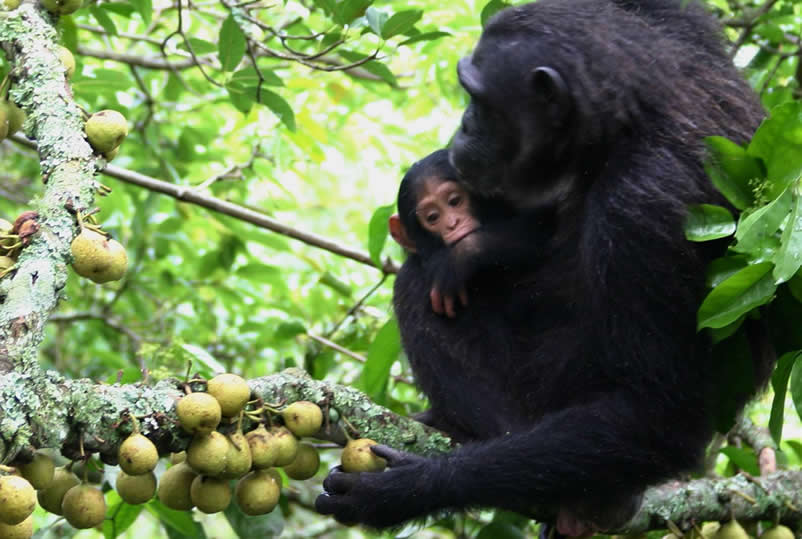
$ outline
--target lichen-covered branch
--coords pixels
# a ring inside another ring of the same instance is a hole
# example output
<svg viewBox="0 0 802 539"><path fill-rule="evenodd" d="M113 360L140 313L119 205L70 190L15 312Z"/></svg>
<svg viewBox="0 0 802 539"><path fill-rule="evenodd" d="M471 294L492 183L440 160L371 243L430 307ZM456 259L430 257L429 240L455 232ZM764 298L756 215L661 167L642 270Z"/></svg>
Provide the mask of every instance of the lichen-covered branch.
<svg viewBox="0 0 802 539"><path fill-rule="evenodd" d="M11 91L12 99L28 114L25 129L29 137L37 140L43 178L47 184L34 209L38 212L39 231L22 252L13 271L0 281L0 369L16 368L20 373L35 369L44 324L55 307L65 283L70 255L70 244L77 231L75 213L88 210L93 203L97 183L93 178L98 162L84 137L82 112L75 103L65 79L64 69L55 52L57 37L52 18L37 3L25 2L17 10L0 12L0 43L11 66L9 75L13 84Z"/></svg>
<svg viewBox="0 0 802 539"><path fill-rule="evenodd" d="M175 403L183 394L183 383L176 380L165 380L155 384L115 385L95 384L89 380L68 380L53 372L32 371L25 373L10 372L0 378L0 462L9 462L20 452L43 447L59 448L67 457L78 457L80 450L79 437L86 451L100 453L106 462L113 462L120 442L133 430L129 415L136 415L142 432L148 436L163 454L184 449L191 438L179 426L175 412ZM451 441L441 433L409 418L400 416L370 401L366 395L352 388L314 380L302 371L290 370L282 373L255 379L249 382L253 395L268 404L281 405L299 400L310 400L329 412L329 418L318 438L344 443L346 429L351 437L366 436L400 449L423 454L443 453L451 448Z"/></svg>

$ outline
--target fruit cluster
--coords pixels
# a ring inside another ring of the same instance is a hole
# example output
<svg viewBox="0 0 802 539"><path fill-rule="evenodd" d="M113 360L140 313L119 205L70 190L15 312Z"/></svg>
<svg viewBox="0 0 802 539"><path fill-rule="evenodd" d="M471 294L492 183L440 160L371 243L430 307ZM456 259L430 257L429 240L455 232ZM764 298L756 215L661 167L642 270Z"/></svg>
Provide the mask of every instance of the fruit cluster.
<svg viewBox="0 0 802 539"><path fill-rule="evenodd" d="M748 539L757 535L756 530L753 530L754 533L748 533L737 520L733 519L724 523L712 522L708 522L699 527L694 527L693 529L681 536L673 533L664 536L664 539L678 539L683 536L695 539ZM776 524L763 531L759 536L762 539L794 539L794 534L791 529L783 525Z"/></svg>

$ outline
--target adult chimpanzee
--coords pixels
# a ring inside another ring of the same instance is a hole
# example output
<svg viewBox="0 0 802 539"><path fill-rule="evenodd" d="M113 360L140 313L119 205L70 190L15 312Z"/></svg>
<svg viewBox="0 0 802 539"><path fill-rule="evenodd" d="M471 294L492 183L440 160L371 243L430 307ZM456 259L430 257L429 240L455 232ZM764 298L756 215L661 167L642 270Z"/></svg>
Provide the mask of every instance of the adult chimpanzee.
<svg viewBox="0 0 802 539"><path fill-rule="evenodd" d="M696 311L704 292L704 270L716 247L686 242L682 225L689 205L703 202L724 203L703 172L704 136L722 135L742 143L750 137L763 114L757 100L729 61L704 9L682 0L545 0L502 11L488 23L473 54L459 62L459 79L472 98L451 148L451 159L466 185L476 193L503 197L525 213L536 210L551 214L553 233L544 246L548 255L528 274L522 300L509 287L502 290L505 300L522 307L510 327L504 301L478 297L453 320L432 313L427 298L431 286L402 271L396 282L396 308L406 350L434 411L461 425L471 442L440 458L414 456L381 447L375 450L392 465L382 474L330 474L317 508L341 520L385 527L444 508L546 506L571 519L561 530L573 534L585 531L576 521L602 528L619 524L632 513L643 488L696 466L711 434L716 402L712 391L719 366L712 361L708 336L695 332ZM470 348L479 332L500 349ZM755 363L754 386L764 381L768 365ZM449 290L434 282L443 295L454 297L461 284Z"/></svg>
<svg viewBox="0 0 802 539"><path fill-rule="evenodd" d="M455 303L458 299L466 307L468 300L466 284L475 276L490 270L496 279L499 272L521 274L534 265L543 253L532 236L535 231L540 237L549 234L540 215L535 212L516 212L511 205L500 200L484 199L468 193L457 180L457 173L449 161L448 151L444 149L436 151L413 165L405 175L399 188L398 205L399 213L389 218L390 235L415 259L406 265L416 265L420 282L433 283L430 295L433 311L453 318L456 314ZM456 291L457 297L443 296L434 283L445 289Z"/></svg>

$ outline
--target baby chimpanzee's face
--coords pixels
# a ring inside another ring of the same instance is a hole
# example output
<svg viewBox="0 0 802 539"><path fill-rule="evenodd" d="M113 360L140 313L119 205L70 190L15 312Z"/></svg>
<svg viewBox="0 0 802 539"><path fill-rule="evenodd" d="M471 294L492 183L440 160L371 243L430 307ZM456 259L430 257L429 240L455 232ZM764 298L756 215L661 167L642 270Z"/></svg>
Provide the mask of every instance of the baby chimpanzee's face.
<svg viewBox="0 0 802 539"><path fill-rule="evenodd" d="M476 229L480 225L477 219L471 212L470 197L463 187L454 181L437 178L428 178L423 183L416 208L416 217L423 228L432 234L441 238L445 244L450 245L455 243Z"/></svg>

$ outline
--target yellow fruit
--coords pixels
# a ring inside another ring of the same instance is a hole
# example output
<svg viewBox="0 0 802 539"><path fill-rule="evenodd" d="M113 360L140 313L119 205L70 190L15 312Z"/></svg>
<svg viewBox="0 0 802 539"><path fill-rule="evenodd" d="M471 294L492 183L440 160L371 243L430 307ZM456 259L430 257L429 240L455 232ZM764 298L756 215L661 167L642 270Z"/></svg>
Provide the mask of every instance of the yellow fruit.
<svg viewBox="0 0 802 539"><path fill-rule="evenodd" d="M171 464L177 464L185 461L186 459L186 451L180 451L182 452L172 453L171 452L170 459Z"/></svg>
<svg viewBox="0 0 802 539"><path fill-rule="evenodd" d="M178 402L176 406L176 412L183 428L188 432L194 434L206 434L214 431L219 424L221 419L221 408L217 400L207 393L195 392L182 397Z"/></svg>
<svg viewBox="0 0 802 539"><path fill-rule="evenodd" d="M4 103L7 113L8 129L7 135L9 136L17 132L22 126L26 118L26 113L11 101L6 100Z"/></svg>
<svg viewBox="0 0 802 539"><path fill-rule="evenodd" d="M342 453L341 460L343 470L347 472L377 472L381 471L385 468L386 464L385 460L377 456L370 450L370 446L378 444L374 441L366 438L355 440L350 440L346 445Z"/></svg>
<svg viewBox="0 0 802 539"><path fill-rule="evenodd" d="M280 495L280 488L271 473L267 470L255 470L240 480L236 487L236 496L238 504L243 513L250 515L259 515L268 513L272 511L278 503Z"/></svg>
<svg viewBox="0 0 802 539"><path fill-rule="evenodd" d="M109 152L104 153L103 155L107 162L108 161L112 161L119 153L119 147L115 148Z"/></svg>
<svg viewBox="0 0 802 539"><path fill-rule="evenodd" d="M128 126L125 117L119 112L112 110L103 110L92 115L87 121L85 125L85 131L91 145L97 152L102 153L109 152L118 147L122 142L128 133Z"/></svg>
<svg viewBox="0 0 802 539"><path fill-rule="evenodd" d="M274 441L273 437L266 429L263 424L248 433L246 437L250 447L252 458L252 466L257 469L262 469L269 468L274 465L278 454L278 446Z"/></svg>
<svg viewBox="0 0 802 539"><path fill-rule="evenodd" d="M5 107L0 107L0 140L5 139L8 135L9 122L8 119L8 109Z"/></svg>
<svg viewBox="0 0 802 539"><path fill-rule="evenodd" d="M319 468L320 462L319 454L315 448L308 444L301 443L298 448L298 452L294 461L283 467L284 471L290 479L305 480L311 478L316 474Z"/></svg>
<svg viewBox="0 0 802 539"><path fill-rule="evenodd" d="M141 475L129 475L121 470L118 474L115 485L117 492L124 501L132 505L142 504L150 500L154 496L157 486L156 478L153 472L149 472Z"/></svg>
<svg viewBox="0 0 802 539"><path fill-rule="evenodd" d="M761 535L761 539L794 539L794 534L792 530L787 527L783 525L777 525L768 529Z"/></svg>
<svg viewBox="0 0 802 539"><path fill-rule="evenodd" d="M221 374L208 381L207 386L207 392L218 400L221 407L223 416L230 417L237 415L244 407L250 397L250 389L246 381L240 376L233 374Z"/></svg>
<svg viewBox="0 0 802 539"><path fill-rule="evenodd" d="M166 507L176 510L190 510L193 506L190 495L190 489L193 481L198 474L185 462L173 466L167 470L161 477L158 486L158 498Z"/></svg>
<svg viewBox="0 0 802 539"><path fill-rule="evenodd" d="M734 519L721 525L718 531L712 536L716 539L749 539L748 535L742 526L738 522L738 521Z"/></svg>
<svg viewBox="0 0 802 539"><path fill-rule="evenodd" d="M32 461L30 462L17 465L18 469L24 478L28 480L33 487L38 490L48 488L52 483L54 479L55 467L52 459L47 455L40 453L35 453Z"/></svg>
<svg viewBox="0 0 802 539"><path fill-rule="evenodd" d="M71 244L71 250L73 258L72 266L76 273L97 283L102 283L120 279L125 275L128 260L124 247L118 242L90 229L84 228Z"/></svg>
<svg viewBox="0 0 802 539"><path fill-rule="evenodd" d="M33 516L31 515L19 524L11 525L0 522L0 536L4 539L30 539L33 534Z"/></svg>
<svg viewBox="0 0 802 539"><path fill-rule="evenodd" d="M80 484L79 480L75 474L62 467L55 470L53 481L49 487L43 490L39 491L37 495L39 504L42 508L51 513L58 515L62 515L62 503L65 493L71 488Z"/></svg>
<svg viewBox="0 0 802 539"><path fill-rule="evenodd" d="M220 477L228 479L236 479L241 477L250 471L252 464L252 457L250 447L248 441L241 431L237 431L228 437L229 442L227 451L225 468Z"/></svg>
<svg viewBox="0 0 802 539"><path fill-rule="evenodd" d="M10 11L15 9L20 5L21 1L22 0L2 0L1 5L2 3L2 9L5 10ZM0 536L4 536L1 533Z"/></svg>
<svg viewBox="0 0 802 539"><path fill-rule="evenodd" d="M16 262L13 258L4 255L0 257L0 272L4 271L14 266Z"/></svg>
<svg viewBox="0 0 802 539"><path fill-rule="evenodd" d="M217 430L205 435L196 435L187 449L187 463L198 473L210 476L215 477L221 474L225 468L229 444L229 440Z"/></svg>
<svg viewBox="0 0 802 539"><path fill-rule="evenodd" d="M290 464L296 457L298 449L298 439L285 427L272 427L269 431L273 438L273 442L277 447L277 451L275 459L274 466L284 466Z"/></svg>
<svg viewBox="0 0 802 539"><path fill-rule="evenodd" d="M73 76L76 67L76 63L73 55L70 50L63 46L57 45L56 54L65 69L65 77L68 81Z"/></svg>
<svg viewBox="0 0 802 539"><path fill-rule="evenodd" d="M159 458L158 452L154 444L146 437L139 433L132 434L120 445L118 453L119 465L126 474L131 475L140 475L150 472L155 468Z"/></svg>
<svg viewBox="0 0 802 539"><path fill-rule="evenodd" d="M78 10L82 4L82 0L41 0L42 5L50 12L57 15L65 15L70 14Z"/></svg>
<svg viewBox="0 0 802 539"><path fill-rule="evenodd" d="M106 504L102 491L98 488L87 485L78 485L67 491L62 502L62 510L65 518L75 529L86 529L94 527L102 523L105 518L106 510Z"/></svg>
<svg viewBox="0 0 802 539"><path fill-rule="evenodd" d="M191 499L195 506L203 512L208 514L215 513L225 510L230 503L232 496L231 488L227 480L208 477L200 475L193 480L190 491Z"/></svg>
<svg viewBox="0 0 802 539"><path fill-rule="evenodd" d="M30 516L36 505L36 494L34 489L30 483L24 478L16 475L8 475L0 477L0 521L6 524L15 525L20 523Z"/></svg>
<svg viewBox="0 0 802 539"><path fill-rule="evenodd" d="M317 404L307 401L298 401L291 404L282 411L282 417L287 428L298 437L310 436L316 433L321 428L323 418L321 409Z"/></svg>

